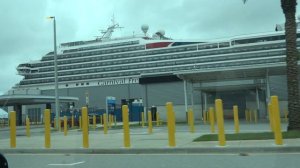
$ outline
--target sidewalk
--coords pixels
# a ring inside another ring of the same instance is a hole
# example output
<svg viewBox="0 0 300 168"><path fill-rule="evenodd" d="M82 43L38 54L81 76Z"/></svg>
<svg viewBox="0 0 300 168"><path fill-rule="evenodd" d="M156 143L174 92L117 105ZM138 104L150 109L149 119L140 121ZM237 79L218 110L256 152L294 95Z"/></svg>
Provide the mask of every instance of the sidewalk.
<svg viewBox="0 0 300 168"><path fill-rule="evenodd" d="M38 125L30 125L31 130L32 129L37 128L44 128L44 125L42 124ZM9 131L10 129L11 128L7 126L5 127L0 128L0 132L3 131ZM21 130L26 129L26 126L18 126L17 125L16 130Z"/></svg>
<svg viewBox="0 0 300 168"><path fill-rule="evenodd" d="M209 125L200 125L196 126L196 132L192 133L188 132L188 127L184 125L178 125L176 128L176 147L172 148L168 146L168 134L165 126L159 127L154 127L152 134L148 134L147 127L131 128L130 132L131 146L129 149L123 147L123 129L112 129L105 135L102 130L93 131L92 128L89 133L89 149L82 149L82 132L77 130L70 130L67 136L63 136L63 132L51 132L51 149L44 149L44 136L42 133L31 137L21 136L17 136L17 149L10 149L10 141L8 138L0 140L0 152L7 153L15 152L20 153L44 152L55 153L102 153L153 153L157 152L161 153L168 152L176 152L191 153L195 152L199 153L204 152L212 153L217 152L269 152L300 152L300 139L284 139L284 145L280 146L275 145L273 140L254 140L232 141L227 141L226 147L219 147L217 141L199 142L192 142L193 140L201 135L209 133ZM259 128L257 131L268 131L268 124L262 124L255 126ZM240 128L249 129L248 131L255 131L253 125L244 125ZM226 129L227 134L234 131L231 129Z"/></svg>

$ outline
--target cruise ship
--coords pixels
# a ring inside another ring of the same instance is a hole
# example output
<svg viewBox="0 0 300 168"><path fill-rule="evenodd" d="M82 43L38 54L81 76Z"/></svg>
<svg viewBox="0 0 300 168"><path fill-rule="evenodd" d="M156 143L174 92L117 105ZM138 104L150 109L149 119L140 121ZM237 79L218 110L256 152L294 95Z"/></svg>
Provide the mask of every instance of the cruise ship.
<svg viewBox="0 0 300 168"><path fill-rule="evenodd" d="M286 87L284 73L273 73L272 67L285 66L286 48L284 31L278 31L233 37L225 40L200 41L194 40L175 40L165 36L165 31L161 30L149 37L147 24L142 26L142 35L118 38L112 38L112 33L120 26L115 22L104 31L102 36L90 41L77 41L59 44L57 57L58 67L59 95L78 97L79 101L75 106L79 108L87 104L95 110L106 108L106 97L111 96L116 98L118 104L122 104L121 100L139 100L146 111L152 106L156 106L164 119L165 103L169 101L173 102L177 118L185 120L187 107L193 107L196 118L201 118L203 114L214 102L215 98L220 97L224 100L225 116L230 117L230 111L235 103L239 105L242 117L244 109L255 109L260 112L259 116L262 118L266 116L266 100L270 94L276 94L282 97L283 108L286 104L286 96L283 88ZM39 60L20 64L17 68L18 74L24 76L20 83L13 87L7 94L37 92L42 95L54 95L54 52L49 52ZM247 69L263 68L263 71L253 71L247 75ZM267 72L261 76L251 75L251 73L260 73ZM297 40L297 47L300 47L300 42ZM43 111L43 107L39 107L39 111ZM298 31L297 38L299 39L300 35ZM227 75L227 71L232 72ZM196 74L193 78L188 78ZM31 110L30 106L27 111Z"/></svg>

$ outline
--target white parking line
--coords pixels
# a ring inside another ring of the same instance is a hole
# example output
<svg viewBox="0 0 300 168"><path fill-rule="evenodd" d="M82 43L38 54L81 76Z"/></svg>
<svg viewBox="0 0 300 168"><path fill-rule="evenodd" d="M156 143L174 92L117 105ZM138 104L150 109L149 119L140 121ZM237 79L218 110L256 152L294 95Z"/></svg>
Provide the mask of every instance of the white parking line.
<svg viewBox="0 0 300 168"><path fill-rule="evenodd" d="M86 162L84 161L80 161L82 162L78 162L66 164L48 164L48 166L71 166L78 165Z"/></svg>

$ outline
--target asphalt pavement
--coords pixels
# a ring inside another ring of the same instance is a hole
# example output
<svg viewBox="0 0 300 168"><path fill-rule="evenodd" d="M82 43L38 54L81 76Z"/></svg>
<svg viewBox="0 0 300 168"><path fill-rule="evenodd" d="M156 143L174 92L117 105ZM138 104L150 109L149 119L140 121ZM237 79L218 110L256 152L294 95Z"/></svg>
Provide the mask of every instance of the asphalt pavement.
<svg viewBox="0 0 300 168"><path fill-rule="evenodd" d="M254 154L149 154L125 154L121 155L85 154L5 154L9 163L9 168L22 168L26 167L35 168L68 167L85 168L95 167L100 168L142 168L194 168L198 167L211 168L284 168L299 168L299 161L300 153L278 153L258 154L252 153Z"/></svg>

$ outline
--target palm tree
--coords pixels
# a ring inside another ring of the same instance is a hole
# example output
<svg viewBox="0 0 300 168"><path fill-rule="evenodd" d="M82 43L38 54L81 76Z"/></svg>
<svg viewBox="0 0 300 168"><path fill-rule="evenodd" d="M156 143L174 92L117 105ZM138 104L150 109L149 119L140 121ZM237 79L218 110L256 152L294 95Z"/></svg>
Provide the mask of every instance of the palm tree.
<svg viewBox="0 0 300 168"><path fill-rule="evenodd" d="M295 19L296 11L297 0L281 0L281 6L286 20L285 24L286 44L286 71L287 77L288 97L288 101L289 121L287 130L300 130L300 105L299 88L298 84L299 80L298 75L298 52L296 42L297 36L296 29L297 31L296 23ZM242 0L245 4L248 0Z"/></svg>
<svg viewBox="0 0 300 168"><path fill-rule="evenodd" d="M298 81L299 83L298 70L298 51L296 45L297 34L296 32L297 28L295 19L297 0L281 0L281 6L286 20L285 24L286 44L286 62L287 66L286 67L288 94L288 105L289 117L288 130L300 130L300 109L299 90Z"/></svg>

